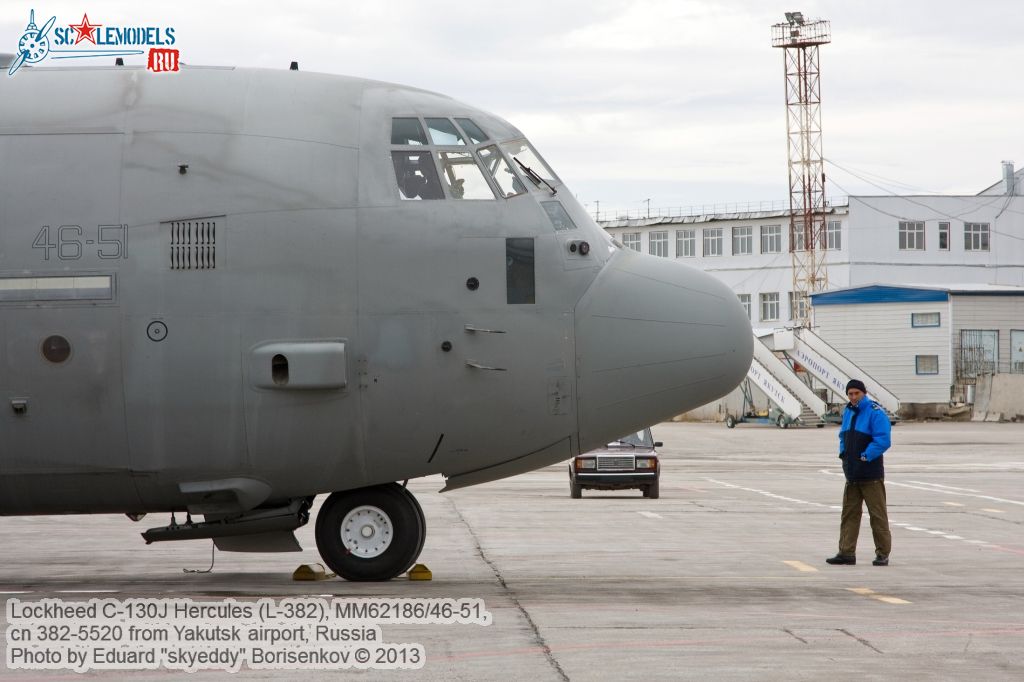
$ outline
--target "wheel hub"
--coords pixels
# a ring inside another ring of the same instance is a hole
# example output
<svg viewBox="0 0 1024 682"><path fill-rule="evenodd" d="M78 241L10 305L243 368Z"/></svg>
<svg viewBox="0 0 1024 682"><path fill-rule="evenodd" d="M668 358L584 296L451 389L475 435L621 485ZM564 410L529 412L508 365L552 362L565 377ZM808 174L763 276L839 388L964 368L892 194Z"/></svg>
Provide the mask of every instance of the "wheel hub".
<svg viewBox="0 0 1024 682"><path fill-rule="evenodd" d="M352 509L345 516L341 523L340 534L342 543L351 554L363 558L373 558L379 556L385 552L391 544L394 534L393 524L389 516L379 508L371 505L363 505Z"/></svg>

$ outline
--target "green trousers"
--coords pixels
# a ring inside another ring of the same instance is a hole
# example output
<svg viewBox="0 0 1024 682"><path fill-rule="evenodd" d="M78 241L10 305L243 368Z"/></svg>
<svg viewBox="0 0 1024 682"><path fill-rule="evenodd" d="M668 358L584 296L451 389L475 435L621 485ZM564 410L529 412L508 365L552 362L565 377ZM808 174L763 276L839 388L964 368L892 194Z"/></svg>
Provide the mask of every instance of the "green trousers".
<svg viewBox="0 0 1024 682"><path fill-rule="evenodd" d="M891 535L888 523L884 480L880 479L872 481L846 482L844 494L839 544L839 555L855 556L862 514L862 504L867 505L874 542L876 555L888 557L891 549Z"/></svg>

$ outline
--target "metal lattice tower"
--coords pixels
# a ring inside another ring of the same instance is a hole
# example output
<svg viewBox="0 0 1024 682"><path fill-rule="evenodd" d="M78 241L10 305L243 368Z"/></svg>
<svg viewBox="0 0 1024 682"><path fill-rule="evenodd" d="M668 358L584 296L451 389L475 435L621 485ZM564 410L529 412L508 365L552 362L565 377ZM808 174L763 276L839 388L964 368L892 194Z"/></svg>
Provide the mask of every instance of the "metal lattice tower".
<svg viewBox="0 0 1024 682"><path fill-rule="evenodd" d="M822 145L819 46L831 42L830 22L826 20L805 20L800 12L786 13L786 22L772 25L772 47L783 48L785 69L790 220L790 248L792 256L793 290L793 319L798 326L809 326L809 294L826 289L829 284L824 252L826 246L825 181Z"/></svg>

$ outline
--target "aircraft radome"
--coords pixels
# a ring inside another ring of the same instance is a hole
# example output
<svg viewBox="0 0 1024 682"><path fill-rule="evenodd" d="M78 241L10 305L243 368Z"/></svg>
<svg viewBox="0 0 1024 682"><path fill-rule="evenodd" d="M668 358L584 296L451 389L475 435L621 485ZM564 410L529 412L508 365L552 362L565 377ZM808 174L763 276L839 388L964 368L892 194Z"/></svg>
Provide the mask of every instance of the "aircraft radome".
<svg viewBox="0 0 1024 682"><path fill-rule="evenodd" d="M423 512L401 481L441 473L448 491L544 467L724 395L742 381L752 360L752 336L745 312L730 288L694 268L622 248L596 225L522 133L503 119L439 94L381 82L289 70L183 67L179 74L154 74L135 67L23 68L0 87L0 515L171 512L171 524L144 532L146 541L210 538L224 551L298 550L293 530L307 522L315 495L329 494L316 519L317 547L331 569L350 580L383 580L406 572L422 550L426 532Z"/></svg>

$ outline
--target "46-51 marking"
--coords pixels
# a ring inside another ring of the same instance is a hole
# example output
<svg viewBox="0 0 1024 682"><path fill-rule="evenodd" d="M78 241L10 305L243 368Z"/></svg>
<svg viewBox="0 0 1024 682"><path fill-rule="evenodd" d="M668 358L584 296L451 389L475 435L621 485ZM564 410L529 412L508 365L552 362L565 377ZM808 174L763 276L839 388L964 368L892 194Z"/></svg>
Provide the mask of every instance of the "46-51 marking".
<svg viewBox="0 0 1024 682"><path fill-rule="evenodd" d="M110 224L108 225L98 225L93 232L86 233L80 225L61 225L56 228L46 225L41 228L32 244L32 248L42 250L44 260L49 261L51 257L51 251L55 251L56 258L60 260L79 260L86 251L92 251L91 246L96 245L95 253L98 258L107 260L127 258L127 224Z"/></svg>

